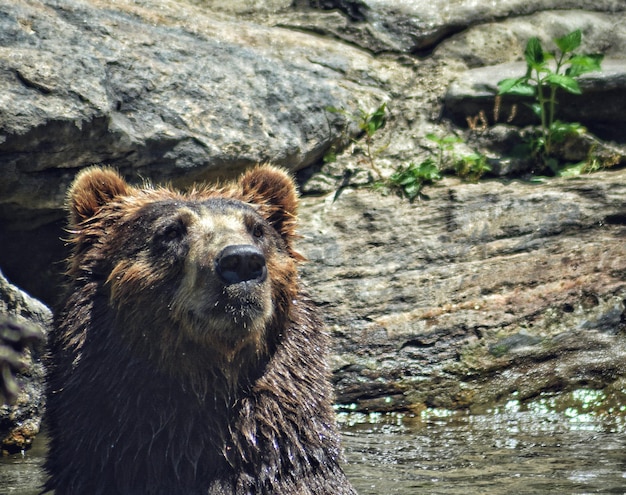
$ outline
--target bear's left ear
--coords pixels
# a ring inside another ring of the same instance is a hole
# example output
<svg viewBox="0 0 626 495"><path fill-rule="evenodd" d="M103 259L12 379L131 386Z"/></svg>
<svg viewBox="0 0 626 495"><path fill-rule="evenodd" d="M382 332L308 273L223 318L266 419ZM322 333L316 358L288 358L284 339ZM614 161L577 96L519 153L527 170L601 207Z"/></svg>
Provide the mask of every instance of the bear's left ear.
<svg viewBox="0 0 626 495"><path fill-rule="evenodd" d="M288 247L292 249L292 241L295 236L298 201L298 196L293 179L284 171L275 167L264 165L255 168L245 173L241 178L239 182L245 196L253 202L269 207L266 217L287 243Z"/></svg>

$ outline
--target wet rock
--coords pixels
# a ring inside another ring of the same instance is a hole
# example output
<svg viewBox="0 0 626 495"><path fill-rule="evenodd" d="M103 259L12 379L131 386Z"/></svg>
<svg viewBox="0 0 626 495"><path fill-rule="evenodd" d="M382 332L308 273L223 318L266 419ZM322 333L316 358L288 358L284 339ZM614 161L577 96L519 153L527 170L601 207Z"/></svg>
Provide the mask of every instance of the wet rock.
<svg viewBox="0 0 626 495"><path fill-rule="evenodd" d="M626 60L608 60L602 61L602 71L586 74L580 77L579 82L583 95L559 94L557 117L563 121L581 123L601 137L626 142L626 134L623 130L626 122ZM498 81L506 78L521 77L526 71L526 64L521 62L484 67L468 70L455 82L450 85L445 98L445 115L460 125L467 125L468 119L482 113L487 116L488 125L497 123L494 110ZM502 100L498 113L504 121L520 126L540 123L528 107L529 100L505 96Z"/></svg>
<svg viewBox="0 0 626 495"><path fill-rule="evenodd" d="M44 350L44 341L51 324L52 317L49 309L8 282L0 272L0 368L2 375L0 382L0 448L2 452L13 453L27 449L39 431L44 408L44 368L41 360Z"/></svg>
<svg viewBox="0 0 626 495"><path fill-rule="evenodd" d="M572 179L553 179L543 184L497 181L464 184L448 178L428 191L430 199L411 203L361 190L346 189L337 197L305 198L302 213L302 249L311 262L305 265L303 275L335 334L337 359L337 397L341 403L353 403L362 408L411 408L418 404L437 407L467 407L507 397L513 391L522 390L525 397L592 384L601 388L623 375L618 361L626 358L622 301L626 296L624 222L607 223L607 218L624 218L626 171L618 170ZM358 392L359 383L368 387L361 397ZM604 365L610 371L603 375L595 375ZM597 304L587 304L592 295ZM375 382L368 378L375 371Z"/></svg>
<svg viewBox="0 0 626 495"><path fill-rule="evenodd" d="M44 339L44 335L42 331L36 327L26 324L19 324L12 318L6 316L0 315L0 404L11 404L15 401L20 392L20 387L16 378L17 374L24 372L27 368L26 359L26 355L31 348L41 343Z"/></svg>
<svg viewBox="0 0 626 495"><path fill-rule="evenodd" d="M546 41L581 27L584 50L605 53L605 71L585 76L585 99L561 101L561 108L599 136L622 142L613 144L586 139L565 143L561 154L574 160L602 147L601 166L623 164L625 7L621 0L400 2L388 0L277 0L221 2L209 0L119 0L107 3L96 0L0 0L1 94L0 266L11 281L50 304L61 289L65 192L77 170L93 163L109 163L132 180L172 181L176 186L232 175L252 163L267 161L301 172L302 190L311 195L303 200L303 250L311 260L302 274L322 308L337 342L334 368L339 401L372 410L475 406L517 391L523 396L589 384L600 387L623 380L623 314L617 319L624 295L624 170L532 185L516 179L528 169L506 156L524 134L522 104L510 123L512 102L504 102L498 118L494 117L494 84L504 76L501 63L523 73L523 49L530 36ZM386 178L399 166L433 157L438 146L425 135L464 136L460 152L471 153L475 147L488 153L493 173L504 178L471 185L447 178L412 204L367 188L378 178L362 142L352 140L358 133L358 114L375 109L384 101L388 103L387 125L375 134L371 148L377 167ZM486 127L472 134L461 129L484 108ZM335 163L321 159L330 150L338 157ZM346 109L345 113L328 112L327 106ZM493 353L504 342L507 353Z"/></svg>
<svg viewBox="0 0 626 495"><path fill-rule="evenodd" d="M537 345L541 342L541 338L532 335L525 331L521 331L510 336L501 339L494 343L489 345L488 349L491 354L496 357L500 357L512 351L518 350Z"/></svg>

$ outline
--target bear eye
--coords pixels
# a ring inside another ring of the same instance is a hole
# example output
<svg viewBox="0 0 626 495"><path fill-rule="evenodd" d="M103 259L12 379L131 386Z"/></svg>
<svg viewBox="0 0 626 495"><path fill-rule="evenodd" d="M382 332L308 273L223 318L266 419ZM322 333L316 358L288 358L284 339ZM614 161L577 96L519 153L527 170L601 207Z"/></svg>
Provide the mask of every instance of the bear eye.
<svg viewBox="0 0 626 495"><path fill-rule="evenodd" d="M181 238L185 235L186 231L186 227L180 218L176 220L165 225L160 229L158 233L158 237L161 241L168 242L177 240Z"/></svg>
<svg viewBox="0 0 626 495"><path fill-rule="evenodd" d="M259 239L263 237L264 235L264 229L262 225L261 224L257 224L253 227L252 231L252 235L256 238Z"/></svg>

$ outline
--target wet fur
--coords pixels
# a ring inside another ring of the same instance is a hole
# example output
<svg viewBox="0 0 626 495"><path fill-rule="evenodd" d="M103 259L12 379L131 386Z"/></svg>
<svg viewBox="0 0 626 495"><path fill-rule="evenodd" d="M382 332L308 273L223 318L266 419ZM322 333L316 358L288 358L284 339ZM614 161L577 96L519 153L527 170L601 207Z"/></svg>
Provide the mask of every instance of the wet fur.
<svg viewBox="0 0 626 495"><path fill-rule="evenodd" d="M114 495L349 494L354 493L339 466L339 441L331 405L332 393L326 361L327 337L310 301L299 287L296 266L302 258L294 249L297 197L292 180L278 168L262 167L246 173L238 183L217 189L201 188L183 194L167 188L132 188L112 170L95 168L80 173L69 193L69 227L73 252L68 264L69 296L58 315L51 340L47 398L50 446L45 468L50 476L44 490L60 495ZM184 311L176 308L192 297L193 291L176 292L181 275L178 246L151 258L142 244L143 231L137 227L148 213L157 226L161 210L201 201L225 212L241 210L241 218L259 218L272 229L265 247L272 312L261 328L242 329L234 336L209 321L189 320L178 327L171 322L185 322Z"/></svg>

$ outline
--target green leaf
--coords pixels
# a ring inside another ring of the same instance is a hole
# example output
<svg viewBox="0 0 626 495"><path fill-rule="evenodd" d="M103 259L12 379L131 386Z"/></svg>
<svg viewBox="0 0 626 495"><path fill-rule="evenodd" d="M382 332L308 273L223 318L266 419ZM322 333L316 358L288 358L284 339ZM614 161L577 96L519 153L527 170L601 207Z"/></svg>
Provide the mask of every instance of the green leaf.
<svg viewBox="0 0 626 495"><path fill-rule="evenodd" d="M408 175L407 176L402 179L403 180L398 181L398 184L401 186L407 186L415 182L416 180L416 178L412 176Z"/></svg>
<svg viewBox="0 0 626 495"><path fill-rule="evenodd" d="M585 161L573 164L567 164L561 168L558 174L561 177L573 177L578 176L582 174L586 165Z"/></svg>
<svg viewBox="0 0 626 495"><path fill-rule="evenodd" d="M585 55L576 55L571 57L567 63L571 65L565 72L566 75L570 77L577 77L582 74L597 71L601 71L601 63L604 57L602 54L587 54Z"/></svg>
<svg viewBox="0 0 626 495"><path fill-rule="evenodd" d="M414 200L419 194L422 187L422 183L415 183L404 188L404 192L407 197L410 201Z"/></svg>
<svg viewBox="0 0 626 495"><path fill-rule="evenodd" d="M558 48L565 54L573 51L579 47L581 43L582 39L582 33L580 29L578 29L568 34L563 37L555 39L554 41Z"/></svg>
<svg viewBox="0 0 626 495"><path fill-rule="evenodd" d="M536 116L541 118L541 117L543 110L541 106L538 102L536 102L528 105L531 110Z"/></svg>
<svg viewBox="0 0 626 495"><path fill-rule="evenodd" d="M498 94L505 94L512 88L521 82L523 82L527 79L525 78L509 78L501 80L497 83L498 89Z"/></svg>
<svg viewBox="0 0 626 495"><path fill-rule="evenodd" d="M566 75L556 74L551 74L546 77L545 81L551 85L559 87L573 94L580 94L582 93L578 84L576 80Z"/></svg>
<svg viewBox="0 0 626 495"><path fill-rule="evenodd" d="M463 141L462 138L457 137L457 136L452 135L450 136L446 136L441 140L442 144L451 144L460 143Z"/></svg>
<svg viewBox="0 0 626 495"><path fill-rule="evenodd" d="M539 67L545 63L545 57L543 49L539 40L536 36L528 40L528 42L524 54L528 65L534 68Z"/></svg>
<svg viewBox="0 0 626 495"><path fill-rule="evenodd" d="M586 128L579 123L572 123L559 121L557 120L552 123L549 129L553 142L563 142L567 137L575 135L579 135L585 132Z"/></svg>
<svg viewBox="0 0 626 495"><path fill-rule="evenodd" d="M345 114L345 110L343 109L339 109L335 107L331 106L327 106L326 108L325 106L325 110L332 113Z"/></svg>
<svg viewBox="0 0 626 495"><path fill-rule="evenodd" d="M417 170L418 176L424 180L431 181L436 181L441 179L440 173L438 168L435 162L431 159L427 159L419 165Z"/></svg>
<svg viewBox="0 0 626 495"><path fill-rule="evenodd" d="M335 152L330 151L323 156L323 162L326 163L335 163L337 160L337 156Z"/></svg>
<svg viewBox="0 0 626 495"><path fill-rule="evenodd" d="M386 103L384 103L376 109L369 117L367 120L367 126L366 131L371 137L376 131L384 126L386 119L385 112L386 114Z"/></svg>
<svg viewBox="0 0 626 495"><path fill-rule="evenodd" d="M521 96L535 96L536 87L528 83L528 79L525 77L520 78L509 78L498 82L498 87L499 89L498 94L502 95L505 94Z"/></svg>

